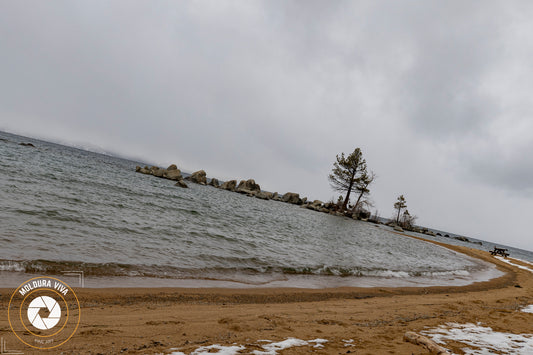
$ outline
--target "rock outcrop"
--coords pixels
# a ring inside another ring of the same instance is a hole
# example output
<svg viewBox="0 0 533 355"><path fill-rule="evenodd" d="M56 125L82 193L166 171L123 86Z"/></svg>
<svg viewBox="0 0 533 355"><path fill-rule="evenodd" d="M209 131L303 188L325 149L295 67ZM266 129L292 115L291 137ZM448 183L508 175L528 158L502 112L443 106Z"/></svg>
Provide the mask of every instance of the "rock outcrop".
<svg viewBox="0 0 533 355"><path fill-rule="evenodd" d="M171 180L178 181L176 185L181 187L186 188L187 186L184 181L180 171L175 164L171 164L167 169L160 168L156 166L149 167L147 166L143 167L137 166L135 171L144 174L152 175L157 177L164 178Z"/></svg>
<svg viewBox="0 0 533 355"><path fill-rule="evenodd" d="M188 188L188 187L184 180L182 179L180 179L180 181L179 179L175 185L176 186L178 186L182 188Z"/></svg>
<svg viewBox="0 0 533 355"><path fill-rule="evenodd" d="M236 185L237 185L237 181L235 180L230 180L225 182L219 187L222 189L230 191L235 191Z"/></svg>
<svg viewBox="0 0 533 355"><path fill-rule="evenodd" d="M220 185L219 180L216 178L212 178L209 183L210 186L219 187Z"/></svg>
<svg viewBox="0 0 533 355"><path fill-rule="evenodd" d="M151 170L152 170L152 175L156 176L157 177L163 178L165 173L166 173L166 169L164 169L157 167L153 166Z"/></svg>
<svg viewBox="0 0 533 355"><path fill-rule="evenodd" d="M257 198L266 200L270 200L273 196L274 195L270 192L264 191L260 191L254 196Z"/></svg>
<svg viewBox="0 0 533 355"><path fill-rule="evenodd" d="M300 198L298 193L288 192L284 194L281 200L284 202L294 204L300 204L301 202Z"/></svg>
<svg viewBox="0 0 533 355"><path fill-rule="evenodd" d="M181 172L177 167L175 164L173 164L169 166L163 174L163 177L172 180L178 180L176 181L183 180L183 178Z"/></svg>
<svg viewBox="0 0 533 355"><path fill-rule="evenodd" d="M190 180L190 181L198 184L205 185L207 184L206 173L204 170L198 170L200 171L193 172L191 176L187 178Z"/></svg>
<svg viewBox="0 0 533 355"><path fill-rule="evenodd" d="M235 191L243 194L254 195L255 195L261 191L260 186L260 185L256 183L254 179L249 179L247 180L241 180Z"/></svg>

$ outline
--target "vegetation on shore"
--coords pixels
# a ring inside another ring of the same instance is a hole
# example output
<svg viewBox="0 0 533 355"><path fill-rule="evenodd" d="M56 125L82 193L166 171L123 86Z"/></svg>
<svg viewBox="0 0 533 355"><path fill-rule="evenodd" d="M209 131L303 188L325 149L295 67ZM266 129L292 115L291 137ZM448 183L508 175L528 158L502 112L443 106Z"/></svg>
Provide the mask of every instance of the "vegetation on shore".
<svg viewBox="0 0 533 355"><path fill-rule="evenodd" d="M166 169L155 166L136 167L136 172L176 181L175 185L184 188L188 187L186 181L202 185L206 185L225 190L239 193L265 200L270 200L294 204L314 211L381 224L385 223L399 231L407 230L432 236L440 235L426 228L419 227L414 224L417 217L409 213L405 197L401 194L394 204L395 215L388 220L380 217L377 210L372 216L369 210L373 205L370 199L370 186L376 180L376 175L373 171L369 170L360 148L356 148L352 153L347 156L343 153L336 156L332 171L328 178L333 189L343 193L336 201L323 202L319 200L311 200L294 192L287 192L283 194L261 190L260 185L256 183L254 179L242 180L237 184L237 180L229 180L221 183L217 178L208 179L205 170L199 170L184 178L175 164L171 165ZM466 237L455 237L455 239L470 242ZM356 200L351 205L350 200L354 195Z"/></svg>

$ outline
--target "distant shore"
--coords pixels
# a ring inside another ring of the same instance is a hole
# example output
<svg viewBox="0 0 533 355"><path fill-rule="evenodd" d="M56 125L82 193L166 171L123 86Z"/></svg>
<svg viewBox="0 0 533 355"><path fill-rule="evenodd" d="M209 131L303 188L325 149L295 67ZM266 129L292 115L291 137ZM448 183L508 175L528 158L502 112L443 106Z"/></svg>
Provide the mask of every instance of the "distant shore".
<svg viewBox="0 0 533 355"><path fill-rule="evenodd" d="M323 349L312 349L319 353L346 353L348 349L358 354L406 353L425 354L423 348L404 342L402 338L406 331L418 331L450 322L469 323L481 322L498 330L519 333L530 333L533 314L520 312L519 308L533 303L533 274L491 257L488 253L479 250L433 242L456 251L496 264L506 274L496 279L460 287L300 289L281 288L261 289L230 289L138 288L76 289L82 308L82 322L75 336L59 350L70 352L116 353L121 352L128 354L163 352L168 354L170 348L179 348L181 352L189 353L203 345L218 344L241 344L249 351L260 349L259 339L278 341L291 337L307 340L320 338L328 340ZM11 289L1 289L0 318L6 320L6 309ZM1 334L15 349L17 343L5 323ZM309 347L294 348L291 353L308 353ZM449 348L459 352L456 343ZM27 348L23 353L32 354Z"/></svg>

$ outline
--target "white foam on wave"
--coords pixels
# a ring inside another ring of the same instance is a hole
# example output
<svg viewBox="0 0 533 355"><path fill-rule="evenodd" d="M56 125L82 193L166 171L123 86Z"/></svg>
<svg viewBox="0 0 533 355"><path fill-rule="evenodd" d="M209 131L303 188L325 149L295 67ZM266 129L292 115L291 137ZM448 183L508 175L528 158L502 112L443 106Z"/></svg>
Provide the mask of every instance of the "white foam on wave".
<svg viewBox="0 0 533 355"><path fill-rule="evenodd" d="M0 271L22 272L24 272L26 268L25 267L23 263L15 261L13 261L7 260L9 261L4 261L0 262Z"/></svg>
<svg viewBox="0 0 533 355"><path fill-rule="evenodd" d="M533 313L533 305L529 305L529 306L522 308L521 311L527 313Z"/></svg>
<svg viewBox="0 0 533 355"><path fill-rule="evenodd" d="M468 346L461 349L465 354L472 355L485 355L497 353L500 354L533 354L533 334L518 334L498 332L489 327L484 327L478 324L466 323L468 324L448 323L439 327L421 332L424 335L428 336L433 340L442 345L446 345L445 341L456 341Z"/></svg>
<svg viewBox="0 0 533 355"><path fill-rule="evenodd" d="M450 270L452 271L432 272L426 272L422 274L425 276L431 276L435 277L446 276L469 276L470 274L470 272L466 270Z"/></svg>
<svg viewBox="0 0 533 355"><path fill-rule="evenodd" d="M264 349L262 350L255 350L251 352L251 354L260 355L276 355L279 351L293 347L308 346L312 346L319 349L324 347L324 343L328 342L328 340L319 338L307 341L291 337L279 342L273 342L269 340L259 340L257 341L267 343L260 346ZM215 345L203 346L198 348L193 351L189 355L197 355L212 354L231 355L239 354L247 348L242 345L237 345L225 346L214 344ZM173 348L171 355L187 355L180 351L173 351L179 349Z"/></svg>
<svg viewBox="0 0 533 355"><path fill-rule="evenodd" d="M529 268L525 266L514 263L509 260L509 259L498 256L496 256L494 257L506 263L519 268L520 269L528 271L532 273L533 273L533 269Z"/></svg>

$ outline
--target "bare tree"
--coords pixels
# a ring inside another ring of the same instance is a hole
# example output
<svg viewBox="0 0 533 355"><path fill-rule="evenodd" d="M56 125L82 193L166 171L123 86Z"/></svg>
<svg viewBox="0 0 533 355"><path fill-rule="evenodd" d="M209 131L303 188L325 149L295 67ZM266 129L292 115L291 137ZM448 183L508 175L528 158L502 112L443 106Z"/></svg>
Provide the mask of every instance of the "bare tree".
<svg viewBox="0 0 533 355"><path fill-rule="evenodd" d="M401 217L401 226L408 229L413 227L415 222L417 218L417 216L413 215L412 216L406 208Z"/></svg>

